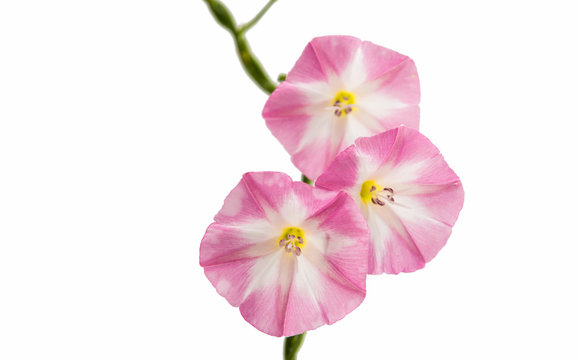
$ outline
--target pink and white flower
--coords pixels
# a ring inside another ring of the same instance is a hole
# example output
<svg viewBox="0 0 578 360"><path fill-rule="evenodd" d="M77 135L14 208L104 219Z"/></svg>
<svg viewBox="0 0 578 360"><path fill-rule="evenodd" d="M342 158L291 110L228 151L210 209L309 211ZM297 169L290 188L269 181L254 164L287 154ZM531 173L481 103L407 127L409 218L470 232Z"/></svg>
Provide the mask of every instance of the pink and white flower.
<svg viewBox="0 0 578 360"><path fill-rule="evenodd" d="M348 36L327 36L315 38L309 43L284 82L280 84L267 101L262 114L268 127L291 155L294 165L310 179L316 179L326 168L340 151L353 143L358 137L371 136L402 125L417 129L419 124L419 113L420 89L418 75L413 61L406 56L386 48Z"/></svg>
<svg viewBox="0 0 578 360"><path fill-rule="evenodd" d="M365 298L365 281L367 273L367 252L369 233L366 223L355 203L346 193L318 189L300 182L294 182L285 174L273 172L246 173L240 182L226 198L223 206L207 230L200 247L200 263L204 268L206 275L218 292L228 300L231 305L238 306L243 317L257 329L274 336L292 336L339 320L358 306Z"/></svg>
<svg viewBox="0 0 578 360"><path fill-rule="evenodd" d="M333 190L345 190L357 203L367 220L371 235L369 250L369 274L411 272L421 268L434 257L446 243L463 204L464 196L462 185L457 175L451 170L436 147L424 136L415 130L403 126L375 136L356 140L355 144L344 150L318 179L315 186Z"/></svg>

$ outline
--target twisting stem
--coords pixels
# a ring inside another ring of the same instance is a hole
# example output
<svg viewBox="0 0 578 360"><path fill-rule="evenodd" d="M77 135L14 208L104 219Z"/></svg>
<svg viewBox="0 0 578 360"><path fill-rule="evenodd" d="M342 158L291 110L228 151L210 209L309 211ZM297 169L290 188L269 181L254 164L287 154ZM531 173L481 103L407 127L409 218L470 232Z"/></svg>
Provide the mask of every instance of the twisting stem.
<svg viewBox="0 0 578 360"><path fill-rule="evenodd" d="M250 22L243 26L238 27L233 16L227 7L218 0L204 0L207 4L213 16L218 23L230 32L235 42L238 56L244 69L247 74L255 83L260 88L268 94L271 94L277 86L275 82L270 78L257 58L252 52L245 37L245 32L258 22L266 12L277 0L270 0L264 8Z"/></svg>
<svg viewBox="0 0 578 360"><path fill-rule="evenodd" d="M284 347L284 360L297 360L297 354L301 347L303 343L306 333L304 333L297 335L285 338Z"/></svg>
<svg viewBox="0 0 578 360"><path fill-rule="evenodd" d="M243 33L237 33L234 37L238 56L242 64L244 69L249 76L262 90L268 94L271 94L275 89L277 85L270 78L259 61L252 52Z"/></svg>
<svg viewBox="0 0 578 360"><path fill-rule="evenodd" d="M244 33L247 31L257 23L269 9L277 0L270 0L253 19L244 25L242 25L239 29L239 33Z"/></svg>
<svg viewBox="0 0 578 360"><path fill-rule="evenodd" d="M234 18L231 12L223 3L218 0L204 0L207 4L216 21L227 30L230 32L235 42L237 53L243 67L248 76L253 80L256 85L269 95L276 89L277 85L268 75L261 64L251 50L248 42L245 36L245 32L247 31L257 23L277 0L270 0L253 19L246 24L238 27ZM303 174L301 181L311 185L314 183ZM278 78L278 82L282 82L286 79L286 74L280 74Z"/></svg>

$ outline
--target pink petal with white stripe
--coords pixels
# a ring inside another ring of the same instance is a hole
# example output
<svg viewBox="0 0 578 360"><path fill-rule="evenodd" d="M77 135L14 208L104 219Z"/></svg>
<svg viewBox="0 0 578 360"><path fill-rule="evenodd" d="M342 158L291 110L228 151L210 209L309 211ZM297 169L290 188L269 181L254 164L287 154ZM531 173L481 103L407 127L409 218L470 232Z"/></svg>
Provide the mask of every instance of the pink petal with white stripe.
<svg viewBox="0 0 578 360"><path fill-rule="evenodd" d="M334 159L336 155L360 137L371 136L402 125L417 129L419 125L419 108L420 92L419 81L414 63L406 56L386 48L348 36L326 36L315 38L309 43L291 71L270 97L263 110L263 115L270 130L290 154L295 165L311 179L316 179Z"/></svg>
<svg viewBox="0 0 578 360"><path fill-rule="evenodd" d="M309 80L324 80L333 76L342 74L346 69L361 44L361 40L350 36L325 36L315 38L309 43L293 69L288 73L287 80L294 80L306 82ZM318 76L320 72L326 76L323 77Z"/></svg>
<svg viewBox="0 0 578 360"><path fill-rule="evenodd" d="M333 163L317 180L316 186L333 190L345 190L355 200L367 220L371 235L369 254L369 274L411 272L421 268L434 257L446 243L463 204L464 194L460 180L447 164L437 148L424 136L415 130L403 126L368 138L359 138L354 145L338 155Z"/></svg>
<svg viewBox="0 0 578 360"><path fill-rule="evenodd" d="M247 173L226 199L223 207L209 227L201 243L200 261L208 278L220 294L234 306L238 306L243 317L257 329L274 336L292 336L337 321L357 307L365 298L365 279L367 272L369 229L354 201L345 193L318 189L300 182L293 182L287 175L271 172L258 173Z"/></svg>

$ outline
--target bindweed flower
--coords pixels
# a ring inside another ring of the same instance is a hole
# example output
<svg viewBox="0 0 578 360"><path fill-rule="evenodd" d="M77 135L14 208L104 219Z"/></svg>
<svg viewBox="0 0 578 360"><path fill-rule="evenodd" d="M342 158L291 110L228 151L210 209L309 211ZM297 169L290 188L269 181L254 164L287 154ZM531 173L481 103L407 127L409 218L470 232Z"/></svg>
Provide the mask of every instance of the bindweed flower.
<svg viewBox="0 0 578 360"><path fill-rule="evenodd" d="M319 189L300 182L294 182L285 174L273 172L245 173L240 182L226 198L223 206L207 230L200 247L200 263L213 286L232 306L238 306L243 317L257 329L274 336L292 336L339 320L358 306L364 300L369 232L365 221L354 201L344 192L336 192Z"/></svg>
<svg viewBox="0 0 578 360"><path fill-rule="evenodd" d="M345 190L355 200L367 220L371 235L369 250L369 274L411 272L425 266L446 243L463 204L464 192L459 178L449 167L436 147L424 136L417 131L403 126L375 136L356 140L355 144L340 153L326 171L317 179L316 186L334 190Z"/></svg>
<svg viewBox="0 0 578 360"><path fill-rule="evenodd" d="M271 95L264 108L263 115L270 130L290 154L296 167L310 179L316 179L326 168L340 151L352 144L358 137L371 136L402 125L417 129L419 124L419 109L420 91L418 75L413 61L406 56L372 43L348 36L326 36L312 39L286 78Z"/></svg>

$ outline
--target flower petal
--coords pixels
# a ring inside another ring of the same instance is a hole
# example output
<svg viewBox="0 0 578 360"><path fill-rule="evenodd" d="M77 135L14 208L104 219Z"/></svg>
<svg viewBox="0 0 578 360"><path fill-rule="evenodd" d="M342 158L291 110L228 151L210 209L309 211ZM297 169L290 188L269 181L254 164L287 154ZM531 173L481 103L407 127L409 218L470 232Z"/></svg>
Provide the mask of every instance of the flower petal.
<svg viewBox="0 0 578 360"><path fill-rule="evenodd" d="M311 243L314 248L324 255L326 261L330 264L352 284L359 289L364 289L365 278L364 274L366 271L364 258L367 251L369 233L366 223L355 202L344 192L340 192L334 199L308 218L303 225L305 229L309 229L313 236ZM314 257L308 257L311 261ZM348 277L342 274L349 274Z"/></svg>
<svg viewBox="0 0 578 360"><path fill-rule="evenodd" d="M285 174L277 172L251 172L243 175L242 182L246 186L245 189L254 200L264 211L262 212L268 216L271 212L269 210L270 209L278 212L280 208L285 202L292 192L292 186L293 182L289 176Z"/></svg>
<svg viewBox="0 0 578 360"><path fill-rule="evenodd" d="M311 80L327 80L328 77L342 74L361 44L361 40L350 36L325 36L315 38L308 44L303 54L297 62L294 68L287 76L287 81L307 82ZM320 78L319 72L322 72L325 76Z"/></svg>
<svg viewBox="0 0 578 360"><path fill-rule="evenodd" d="M449 224L438 221L429 213L428 209L415 207L407 207L405 199L396 199L401 205L391 207L395 213L403 223L404 227L412 242L419 251L425 262L430 262L439 251L446 243L451 233L451 228L453 224Z"/></svg>
<svg viewBox="0 0 578 360"><path fill-rule="evenodd" d="M291 160L300 171L312 180L317 178L323 169L332 161L339 151L339 145L337 145L330 139L326 139L320 138L315 142L305 145L297 152L292 155Z"/></svg>
<svg viewBox="0 0 578 360"><path fill-rule="evenodd" d="M397 99L380 92L375 92L359 97L358 108L358 116L363 123L373 120L370 129L377 129L371 132L371 136L384 130L393 129L402 125L415 129L419 129L420 115L420 110L418 105L402 103Z"/></svg>
<svg viewBox="0 0 578 360"><path fill-rule="evenodd" d="M400 219L389 208L385 207L381 208L374 207L367 209L367 220L371 235L371 244L369 252L369 274L379 274L383 273L396 274L403 272L411 272L423 268L426 262L423 256L411 237L408 233Z"/></svg>
<svg viewBox="0 0 578 360"><path fill-rule="evenodd" d="M380 150L379 156L382 166L380 171L374 175L379 178L388 183L406 186L410 186L406 184L426 184L435 185L450 184L459 181L458 177L449 167L440 153L438 148L428 139L418 131L402 126L390 134L395 136L392 143L391 135L386 140L391 148L385 152L381 145L375 145L383 139L377 138L373 140L360 139L358 146L361 152L376 154Z"/></svg>
<svg viewBox="0 0 578 360"><path fill-rule="evenodd" d="M245 273L248 278L252 279L249 287L245 290L246 294L245 298L240 306L240 311L243 317L252 325L259 330L273 336L284 336L284 327L289 294L295 271L295 263L281 251L277 252L267 257L262 259Z"/></svg>
<svg viewBox="0 0 578 360"><path fill-rule="evenodd" d="M406 104L417 105L420 100L420 87L419 80L415 64L410 58L394 51L367 41L364 41L361 47L367 75L366 85L370 88L375 87L381 92L388 94L399 101Z"/></svg>
<svg viewBox="0 0 578 360"><path fill-rule="evenodd" d="M357 150L353 145L344 150L338 155L339 161L334 161L323 174L323 175L318 178L315 185L322 188L333 189L348 189L354 186L358 180L360 162Z"/></svg>
<svg viewBox="0 0 578 360"><path fill-rule="evenodd" d="M354 287L336 275L335 270L330 267L324 269L304 258L299 260L298 265L299 270L296 272L291 289L286 310L286 319L284 331L285 336L292 336L318 327L325 324L331 324L341 319L361 304L365 297L365 280L362 289Z"/></svg>

